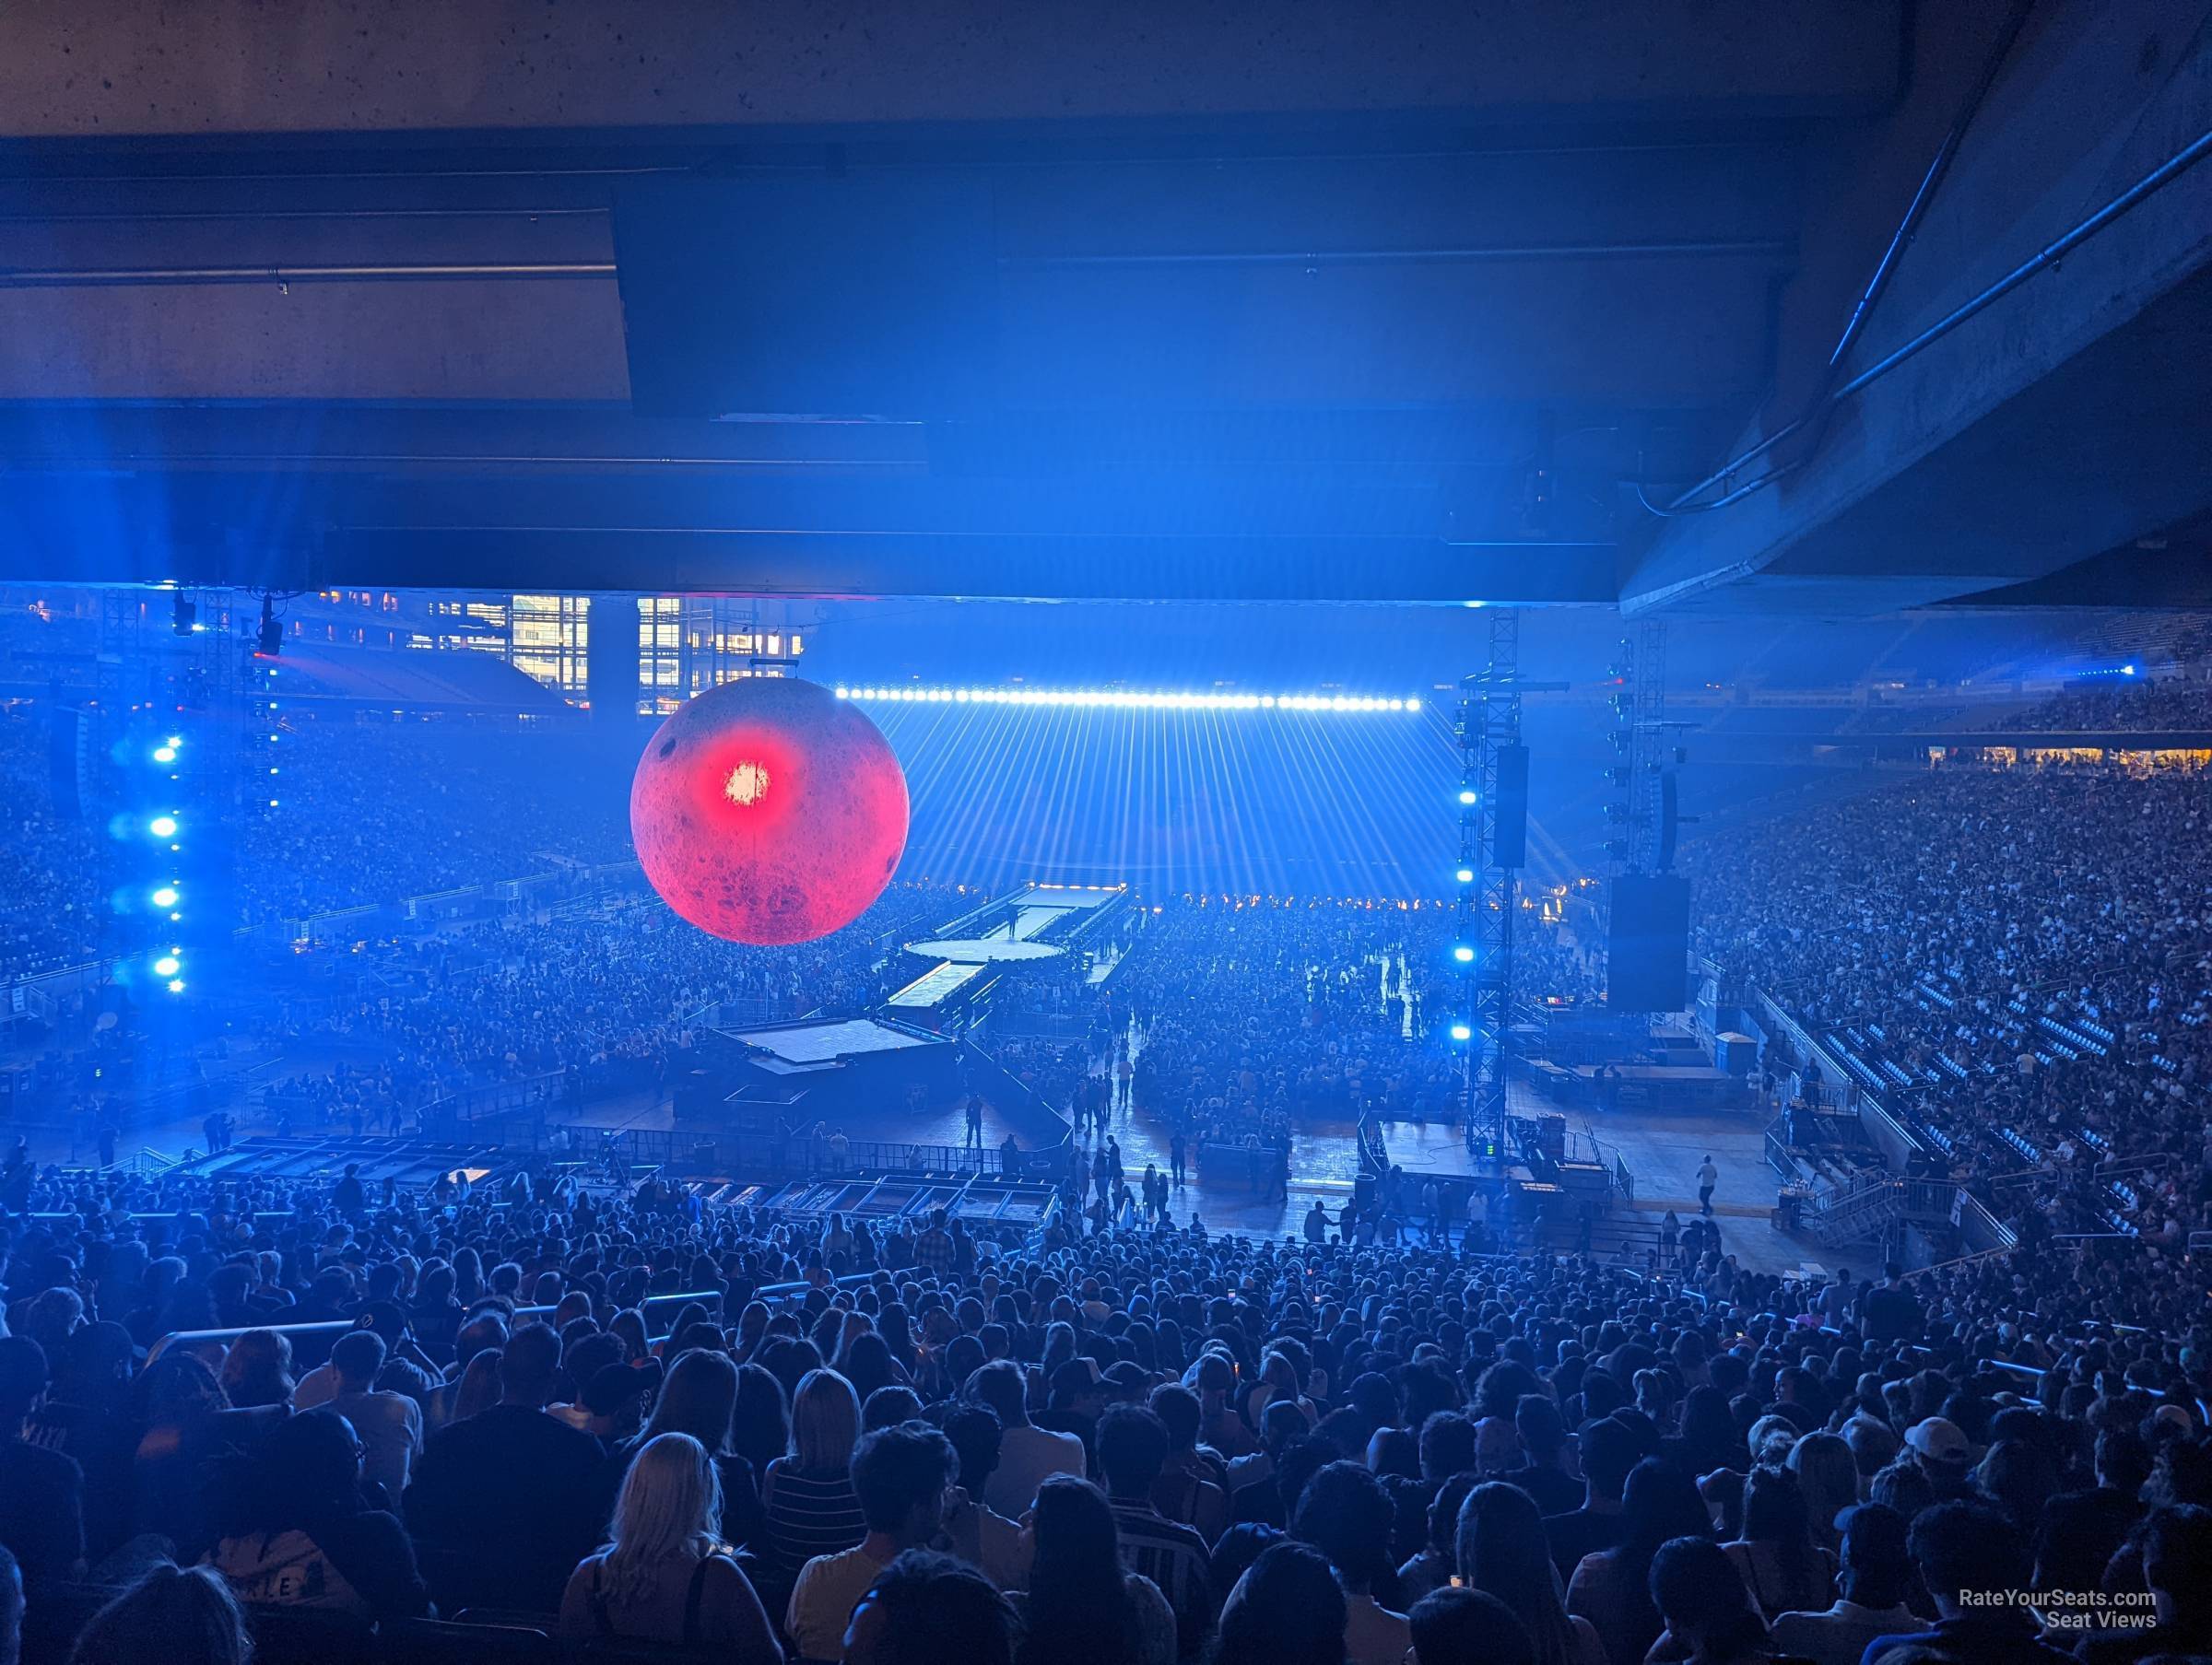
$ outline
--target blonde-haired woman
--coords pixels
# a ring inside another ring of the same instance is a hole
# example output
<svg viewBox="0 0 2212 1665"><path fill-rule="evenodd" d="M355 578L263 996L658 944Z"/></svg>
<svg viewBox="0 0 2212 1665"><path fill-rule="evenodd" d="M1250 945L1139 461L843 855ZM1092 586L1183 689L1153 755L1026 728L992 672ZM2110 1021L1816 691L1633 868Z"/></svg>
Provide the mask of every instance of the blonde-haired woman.
<svg viewBox="0 0 2212 1665"><path fill-rule="evenodd" d="M859 1436L861 1406L851 1384L834 1371L818 1367L803 1376L793 1397L790 1446L786 1455L771 1462L762 1483L765 1542L759 1546L769 1567L782 1580L794 1580L807 1559L853 1549L866 1537L867 1526L851 1481L852 1456Z"/></svg>
<svg viewBox="0 0 2212 1665"><path fill-rule="evenodd" d="M650 1439L631 1464L615 1504L609 1543L575 1568L562 1599L559 1628L565 1637L632 1640L728 1648L739 1662L780 1665L781 1651L759 1597L718 1536L722 1500L718 1473L703 1445L686 1434L669 1433Z"/></svg>

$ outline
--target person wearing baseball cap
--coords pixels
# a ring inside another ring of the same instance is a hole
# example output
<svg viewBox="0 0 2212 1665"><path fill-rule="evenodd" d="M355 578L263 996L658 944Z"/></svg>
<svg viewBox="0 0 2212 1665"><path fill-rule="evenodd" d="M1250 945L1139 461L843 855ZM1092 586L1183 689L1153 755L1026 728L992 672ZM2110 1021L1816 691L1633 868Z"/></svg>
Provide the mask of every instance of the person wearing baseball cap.
<svg viewBox="0 0 2212 1665"><path fill-rule="evenodd" d="M1956 1424L1943 1417L1929 1417L1914 1425L1906 1434L1906 1445L1940 1499L1967 1496L1971 1491L1970 1470L1973 1453L1966 1436Z"/></svg>
<svg viewBox="0 0 2212 1665"><path fill-rule="evenodd" d="M1824 1611L1785 1612L1771 1626L1774 1641L1785 1654L1803 1656L1819 1665L1856 1665L1869 1642L1877 1636L1914 1629L1919 1622L1905 1600L1912 1583L1912 1566L1907 1549L1907 1522L1900 1513L1881 1504L1861 1504L1844 1510L1839 1518L1841 1533L1841 1562L1838 1580L1841 1598Z"/></svg>
<svg viewBox="0 0 2212 1665"><path fill-rule="evenodd" d="M659 1360L648 1357L637 1364L609 1363L597 1367L580 1393L578 1401L590 1413L582 1430L603 1439L620 1438L635 1419L625 1416L640 1401L652 1398L661 1386L665 1368Z"/></svg>

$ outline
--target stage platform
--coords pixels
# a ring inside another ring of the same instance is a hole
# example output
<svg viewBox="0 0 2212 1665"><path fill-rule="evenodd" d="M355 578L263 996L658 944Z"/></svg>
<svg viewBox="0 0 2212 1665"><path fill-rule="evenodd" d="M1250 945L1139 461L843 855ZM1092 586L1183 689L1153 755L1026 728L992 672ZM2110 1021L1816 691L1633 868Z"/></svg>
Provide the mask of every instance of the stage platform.
<svg viewBox="0 0 2212 1665"><path fill-rule="evenodd" d="M692 1049L680 1073L672 1078L671 1125L702 1143L713 1142L732 1172L771 1172L814 1162L811 1142L841 1134L860 1159L889 1163L901 1159L886 1152L986 1149L994 1156L1010 1134L1018 1151L1030 1156L1061 1148L1069 1135L1066 1121L968 1039L882 1015L715 1029ZM981 1097L990 1138L981 1148L969 1143L965 1108L971 1097Z"/></svg>
<svg viewBox="0 0 2212 1665"><path fill-rule="evenodd" d="M933 940L906 944L907 953L980 966L1039 961L1063 956L1066 950L1050 944L1006 937Z"/></svg>
<svg viewBox="0 0 2212 1665"><path fill-rule="evenodd" d="M837 1069L878 1055L947 1046L942 1038L908 1031L869 1017L837 1021L782 1024L726 1032L730 1038L749 1049L752 1066L780 1075L800 1075Z"/></svg>
<svg viewBox="0 0 2212 1665"><path fill-rule="evenodd" d="M934 1026L964 1027L988 1012L991 991L1010 967L1065 955L1111 949L1114 943L1108 923L1129 904L1126 887L1030 883L983 902L958 919L945 923L935 936L905 944L905 952L919 960L935 962L890 996L884 1009L903 1019Z"/></svg>

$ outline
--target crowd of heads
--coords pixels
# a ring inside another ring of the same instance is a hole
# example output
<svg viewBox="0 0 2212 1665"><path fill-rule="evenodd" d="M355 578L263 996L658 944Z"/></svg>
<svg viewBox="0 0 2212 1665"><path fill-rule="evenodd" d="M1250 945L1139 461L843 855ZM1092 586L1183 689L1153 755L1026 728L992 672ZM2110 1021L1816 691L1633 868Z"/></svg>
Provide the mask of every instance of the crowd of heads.
<svg viewBox="0 0 2212 1665"><path fill-rule="evenodd" d="M1449 1013L1448 910L1262 899L1200 898L1172 903L1147 919L1120 988L1147 1040L1130 1082L1135 1104L1203 1141L1280 1136L1298 1114L1443 1120L1453 1107L1452 1056L1437 1033Z"/></svg>
<svg viewBox="0 0 2212 1665"><path fill-rule="evenodd" d="M0 796L8 859L0 884L0 985L97 959L109 910L98 876L100 867L100 839L88 824L57 807L50 783L49 729L43 710L35 706L11 705L0 713Z"/></svg>
<svg viewBox="0 0 2212 1665"><path fill-rule="evenodd" d="M2212 1647L2212 1460L2199 1356L2094 1333L2062 1339L2040 1379L1993 1367L1971 1288L1865 1280L1839 1301L1798 1283L1744 1274L1724 1297L1590 1260L1186 1237L969 1237L947 1262L907 1229L867 1232L682 1205L663 1190L365 1194L323 1182L107 1179L53 1185L6 1233L7 1330L0 1344L0 1541L20 1569L31 1634L67 1612L88 1665L163 1635L166 1659L232 1662L272 1613L312 1606L366 1624L490 1608L577 1638L714 1646L746 1659L1347 1665L1823 1659L1893 1636L1919 1660L2051 1659L2085 1647Z"/></svg>
<svg viewBox="0 0 2212 1665"><path fill-rule="evenodd" d="M1694 854L1698 946L1731 977L1770 996L1839 1057L1852 1058L1876 1078L1861 1085L1922 1146L1925 1171L1964 1184L2028 1246L2006 1275L2033 1277L2003 1316L2022 1329L2084 1318L2154 1326L2180 1338L2204 1321L2204 1289L2186 1259L2190 1235L2212 1224L2212 1178L2201 1098L2212 1069L2212 815L2198 769L2054 763L2002 768L1958 760L1901 774L1862 793L1702 843Z"/></svg>

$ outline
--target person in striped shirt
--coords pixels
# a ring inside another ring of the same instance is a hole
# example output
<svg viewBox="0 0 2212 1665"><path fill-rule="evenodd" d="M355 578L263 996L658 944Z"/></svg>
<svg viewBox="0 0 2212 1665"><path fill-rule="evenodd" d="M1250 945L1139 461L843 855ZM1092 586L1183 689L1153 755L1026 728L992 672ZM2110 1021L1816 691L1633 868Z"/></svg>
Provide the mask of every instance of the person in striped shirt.
<svg viewBox="0 0 2212 1665"><path fill-rule="evenodd" d="M1124 1565L1152 1581L1167 1597L1176 1617L1179 1659L1189 1661L1200 1655L1215 1625L1208 1551L1204 1541L1193 1528L1167 1519L1153 1504L1152 1494L1170 1452L1171 1438L1164 1423L1149 1409L1125 1404L1110 1408L1099 1421L1095 1454L1119 1531Z"/></svg>
<svg viewBox="0 0 2212 1665"><path fill-rule="evenodd" d="M851 1478L851 1464L859 1432L860 1410L853 1387L834 1371L815 1368L802 1377L793 1401L790 1452L769 1464L763 1483L764 1558L778 1581L794 1580L808 1560L857 1547L867 1532L866 1522Z"/></svg>

